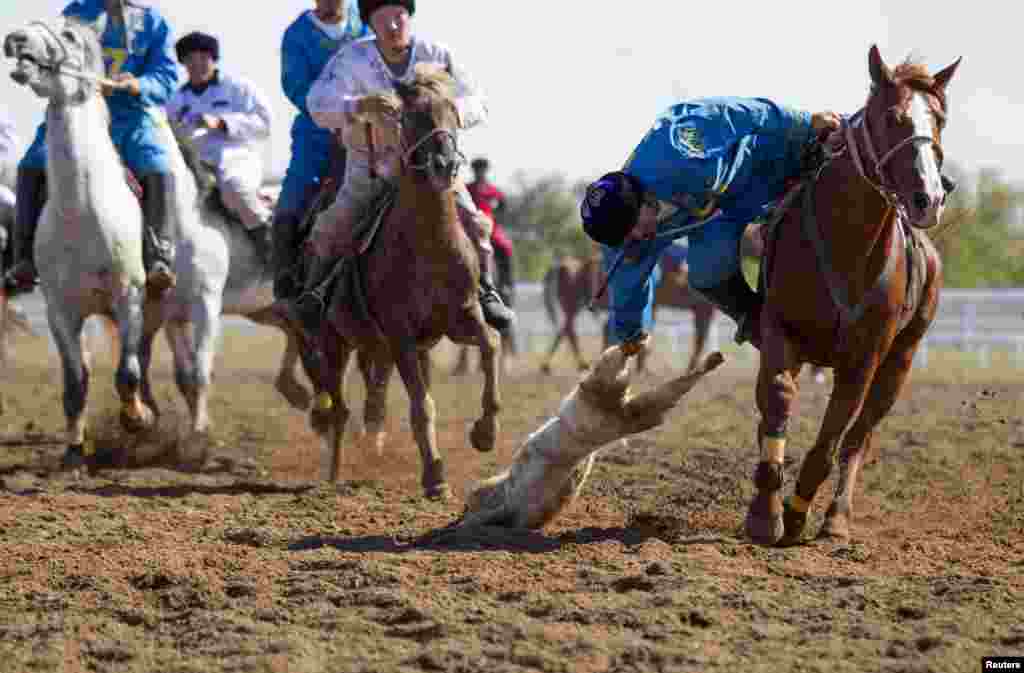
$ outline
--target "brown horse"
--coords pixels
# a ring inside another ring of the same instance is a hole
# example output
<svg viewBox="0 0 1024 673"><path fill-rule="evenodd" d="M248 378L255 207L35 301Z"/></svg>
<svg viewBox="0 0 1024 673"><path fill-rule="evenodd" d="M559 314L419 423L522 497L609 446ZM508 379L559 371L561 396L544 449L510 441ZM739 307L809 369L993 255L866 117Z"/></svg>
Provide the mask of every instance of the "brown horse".
<svg viewBox="0 0 1024 673"><path fill-rule="evenodd" d="M541 367L544 373L551 374L551 362L563 338L568 339L581 371L589 367L588 361L583 357L575 325L578 314L586 307L602 285L604 277L599 256L595 254L585 259L567 256L557 261L545 275L543 282L544 303L550 322L559 328L551 347ZM715 307L689 288L685 269L664 272L655 294L655 310L660 306L693 311L695 325L694 342L687 370L694 369L704 352L715 311ZM609 293L605 292L594 304L598 308L607 310ZM646 371L647 353L644 349L638 359L638 371ZM562 313L561 327L558 324L556 302ZM602 331L607 340L607 323Z"/></svg>
<svg viewBox="0 0 1024 673"><path fill-rule="evenodd" d="M453 188L462 156L455 142L458 123L450 76L441 70L419 67L411 84L396 83L396 94L372 94L368 107L375 110L399 109L398 134L403 148L396 200L385 216L375 239L363 255L345 262L329 300L318 349L302 348L317 395L311 418L313 427L327 436L332 452L331 478L340 479L342 440L349 414L342 381L352 352L358 349L367 392L366 411L368 433L379 433L384 419L387 384L395 364L409 394L412 428L422 456L422 485L427 497L446 498L451 496L436 438L434 402L430 395L429 351L445 335L454 342L479 345L484 367L483 416L474 424L469 440L480 451L492 450L497 439L499 407L497 353L501 336L485 323L478 300L479 267L476 254L459 221ZM396 122L375 115L366 122L393 128Z"/></svg>
<svg viewBox="0 0 1024 673"><path fill-rule="evenodd" d="M757 489L745 525L751 538L761 543L797 543L803 536L809 506L830 471L836 452L840 451L840 468L834 497L820 535L844 540L849 538L853 490L876 426L892 407L907 378L915 351L935 316L942 282L940 257L923 230L937 223L946 193L941 175L941 132L946 123L946 89L960 61L931 76L923 65L909 61L890 69L874 46L868 60L872 86L864 110L841 130L845 148L837 150L804 187L801 195L766 239L765 303L760 314L757 337L761 354L755 397L762 417L758 433L760 460L753 477ZM797 376L804 362L833 367L833 389L816 442L804 458L792 498L781 500L786 431L797 395Z"/></svg>

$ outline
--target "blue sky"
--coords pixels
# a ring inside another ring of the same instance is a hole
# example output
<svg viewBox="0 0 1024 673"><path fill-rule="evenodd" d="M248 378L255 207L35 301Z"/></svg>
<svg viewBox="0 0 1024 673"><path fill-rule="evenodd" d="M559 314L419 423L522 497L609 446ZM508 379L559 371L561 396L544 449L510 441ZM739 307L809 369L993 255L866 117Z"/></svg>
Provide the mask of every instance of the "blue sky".
<svg viewBox="0 0 1024 673"><path fill-rule="evenodd" d="M944 139L946 156L969 170L995 166L1015 181L1024 182L1024 95L1015 48L1021 41L1013 3L985 0L957 4L958 12L941 10L950 3L913 1L688 3L675 0L635 0L613 3L572 0L436 0L419 2L414 29L425 37L446 43L482 85L490 100L490 124L466 133L463 146L468 155L489 154L497 180L506 182L516 170L534 175L559 172L575 179L590 177L619 166L660 110L680 97L712 95L764 96L805 109L829 108L851 113L863 102L868 86L867 51L874 41L890 63L916 52L935 71L962 55L965 59L950 88L950 120ZM265 89L273 104L277 122L264 152L271 172L282 172L289 157L289 128L293 111L279 88L279 44L285 27L313 3L294 0L264 2L157 0L179 35L197 28L220 36L224 69L247 77ZM0 104L7 107L26 143L41 115L42 103L4 76L0 80ZM0 27L5 32L28 21L58 13L65 3L52 0L0 0Z"/></svg>

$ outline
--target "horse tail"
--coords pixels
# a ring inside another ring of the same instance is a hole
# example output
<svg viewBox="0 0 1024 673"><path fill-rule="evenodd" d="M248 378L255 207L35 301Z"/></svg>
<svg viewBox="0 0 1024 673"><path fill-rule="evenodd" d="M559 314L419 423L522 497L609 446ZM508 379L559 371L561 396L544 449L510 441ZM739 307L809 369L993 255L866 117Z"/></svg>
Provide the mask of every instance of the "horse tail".
<svg viewBox="0 0 1024 673"><path fill-rule="evenodd" d="M560 276L561 264L555 263L546 273L543 280L543 296L546 313L550 323L554 326L558 327L557 301L556 297L558 280Z"/></svg>

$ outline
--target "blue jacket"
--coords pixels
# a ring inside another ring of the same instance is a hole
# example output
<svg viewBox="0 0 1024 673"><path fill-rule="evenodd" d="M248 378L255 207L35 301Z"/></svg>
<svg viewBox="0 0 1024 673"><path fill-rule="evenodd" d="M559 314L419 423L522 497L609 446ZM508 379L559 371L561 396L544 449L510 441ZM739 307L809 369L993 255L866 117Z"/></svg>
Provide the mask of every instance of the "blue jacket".
<svg viewBox="0 0 1024 673"><path fill-rule="evenodd" d="M810 113L794 110L762 98L719 97L698 99L678 103L659 116L627 161L624 170L637 178L662 201L681 209L666 227L693 224L703 219L703 210L712 202L725 213L734 217L753 219L762 214L764 206L776 198L786 179L799 171L802 151L813 138Z"/></svg>
<svg viewBox="0 0 1024 673"><path fill-rule="evenodd" d="M333 40L315 24L309 10L305 11L289 26L284 35L281 50L281 82L284 93L300 112L293 122L292 137L311 136L330 137L330 131L319 127L310 117L306 104L308 92L329 60L340 47L349 42L369 34L368 28L361 21L356 2L348 0L346 10L347 16L344 22L344 37L340 40Z"/></svg>
<svg viewBox="0 0 1024 673"><path fill-rule="evenodd" d="M123 72L133 74L140 82L140 96L136 97L126 92L116 92L106 98L114 125L123 119L136 118L148 108L165 106L176 89L179 76L173 50L173 34L167 22L157 8L129 1L124 4L125 24L117 28L108 19L101 40L107 74L111 76ZM105 0L75 0L62 11L65 16L74 17L89 23L97 22L105 12Z"/></svg>
<svg viewBox="0 0 1024 673"><path fill-rule="evenodd" d="M738 254L738 243L745 224L764 214L765 208L782 196L786 179L799 174L804 149L814 138L810 113L794 110L762 98L721 97L690 100L678 103L659 116L628 159L623 170L639 179L647 190L653 192L667 214L658 226L659 235L653 240L633 243L610 281L610 338L615 343L652 328L653 315L651 308L659 279L655 264L673 239L700 231L701 245L690 242L691 281L697 268L706 266L708 254ZM606 272L623 251L604 247ZM739 259L729 260L727 266L738 266ZM708 245L721 238L725 245ZM716 209L719 214L706 219Z"/></svg>

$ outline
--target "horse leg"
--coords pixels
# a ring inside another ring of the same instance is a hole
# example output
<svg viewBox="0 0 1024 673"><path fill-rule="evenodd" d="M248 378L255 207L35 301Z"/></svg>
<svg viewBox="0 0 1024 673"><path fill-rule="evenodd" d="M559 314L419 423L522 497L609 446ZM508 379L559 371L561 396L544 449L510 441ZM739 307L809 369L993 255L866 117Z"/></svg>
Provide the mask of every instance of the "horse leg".
<svg viewBox="0 0 1024 673"><path fill-rule="evenodd" d="M66 450L62 460L62 469L76 470L85 464L87 452L85 445L87 400L89 383L89 368L85 360L81 342L81 337L84 318L76 313L57 313L58 302L47 302L47 315L50 328L60 355L64 381L63 404L66 420Z"/></svg>
<svg viewBox="0 0 1024 673"><path fill-rule="evenodd" d="M828 537L844 541L850 538L850 521L853 512L852 501L855 484L861 468L870 450L874 428L888 413L894 404L910 373L914 355L920 340L920 335L914 335L905 340L901 334L896 344L876 372L858 418L843 439L839 464L840 470L833 500L826 514L825 521L819 537Z"/></svg>
<svg viewBox="0 0 1024 673"><path fill-rule="evenodd" d="M760 456L753 478L757 491L749 507L745 523L746 531L752 540L760 544L776 544L784 533L782 500L780 493L783 484L785 443L788 421L791 416L798 391L796 378L800 365L795 347L786 339L781 326L774 324L765 328L766 337L763 344L756 388L756 400L762 418L758 428L758 440Z"/></svg>
<svg viewBox="0 0 1024 673"><path fill-rule="evenodd" d="M459 355L457 362L452 371L452 376L463 376L469 373L469 346L462 346L459 351Z"/></svg>
<svg viewBox="0 0 1024 673"><path fill-rule="evenodd" d="M275 389L282 395L292 408L303 411L309 408L311 400L311 395L309 391L298 379L296 375L296 365L299 359L299 349L298 340L289 327L274 311L268 308L245 316L255 323L280 329L286 337L286 345L274 384Z"/></svg>
<svg viewBox="0 0 1024 673"><path fill-rule="evenodd" d="M130 432L138 432L152 427L155 420L154 412L142 400L142 370L139 351L144 329L144 316L142 306L141 290L129 287L115 305L114 312L119 331L120 351L119 363L115 376L116 388L121 401L120 421L123 427Z"/></svg>
<svg viewBox="0 0 1024 673"><path fill-rule="evenodd" d="M345 342L325 326L324 335L320 338L323 360L319 369L315 371L314 385L318 391L311 413L311 423L315 430L324 436L331 459L328 478L331 483L339 483L342 477L343 439L350 413L345 394L344 378L353 349L351 345Z"/></svg>
<svg viewBox="0 0 1024 673"><path fill-rule="evenodd" d="M212 384L214 359L221 326L221 302L219 293L209 293L191 306L190 315L193 328L194 364L195 407L190 430L193 437L208 434L211 426L208 407L210 388Z"/></svg>
<svg viewBox="0 0 1024 673"><path fill-rule="evenodd" d="M545 358L542 363L541 368L542 373L547 374L552 374L552 369L551 362L554 356L557 351L567 327L562 326L556 334L553 342Z"/></svg>
<svg viewBox="0 0 1024 673"><path fill-rule="evenodd" d="M373 354L361 348L357 353L357 362L363 377L366 391L364 407L364 434L361 445L374 451L377 456L382 455L386 434L384 430L387 407L387 391L394 366L386 350L382 348Z"/></svg>
<svg viewBox="0 0 1024 673"><path fill-rule="evenodd" d="M410 417L415 439L421 452L422 468L421 484L427 497L433 499L448 500L453 493L446 481L444 462L437 447L435 422L436 410L434 401L429 392L421 364L421 360L414 341L410 339L406 341L393 340L391 350L395 357L395 363L406 387L410 402Z"/></svg>
<svg viewBox="0 0 1024 673"><path fill-rule="evenodd" d="M857 418L862 408L878 364L877 358L873 355L867 361L855 366L846 366L836 369L836 379L815 444L803 459L793 496L786 503L784 516L786 533L783 542L787 544L794 544L801 541L806 523L808 510L818 489L828 476L831 471L838 445L851 420Z"/></svg>
<svg viewBox="0 0 1024 673"><path fill-rule="evenodd" d="M698 304L692 308L694 319L694 324L695 330L694 334L693 351L687 366L687 371L692 371L697 367L706 348L714 313L714 309L707 305Z"/></svg>
<svg viewBox="0 0 1024 673"><path fill-rule="evenodd" d="M499 354L501 347L501 335L484 323L481 315L473 326L476 332L476 338L479 345L481 361L481 368L484 374L484 388L482 398L482 415L474 424L470 433L470 440L473 447L482 452L488 452L494 449L499 428L497 415L500 410L499 375Z"/></svg>
<svg viewBox="0 0 1024 673"><path fill-rule="evenodd" d="M576 359L578 371L583 371L589 369L589 364L583 355L576 329L576 313L566 313L566 319L565 328L567 337Z"/></svg>
<svg viewBox="0 0 1024 673"><path fill-rule="evenodd" d="M156 335L156 332L152 330L144 330L139 342L138 355L139 359L141 383L141 392L143 403L151 409L155 418L159 418L160 412L159 407L152 391L150 376L150 368L152 360L153 347Z"/></svg>

